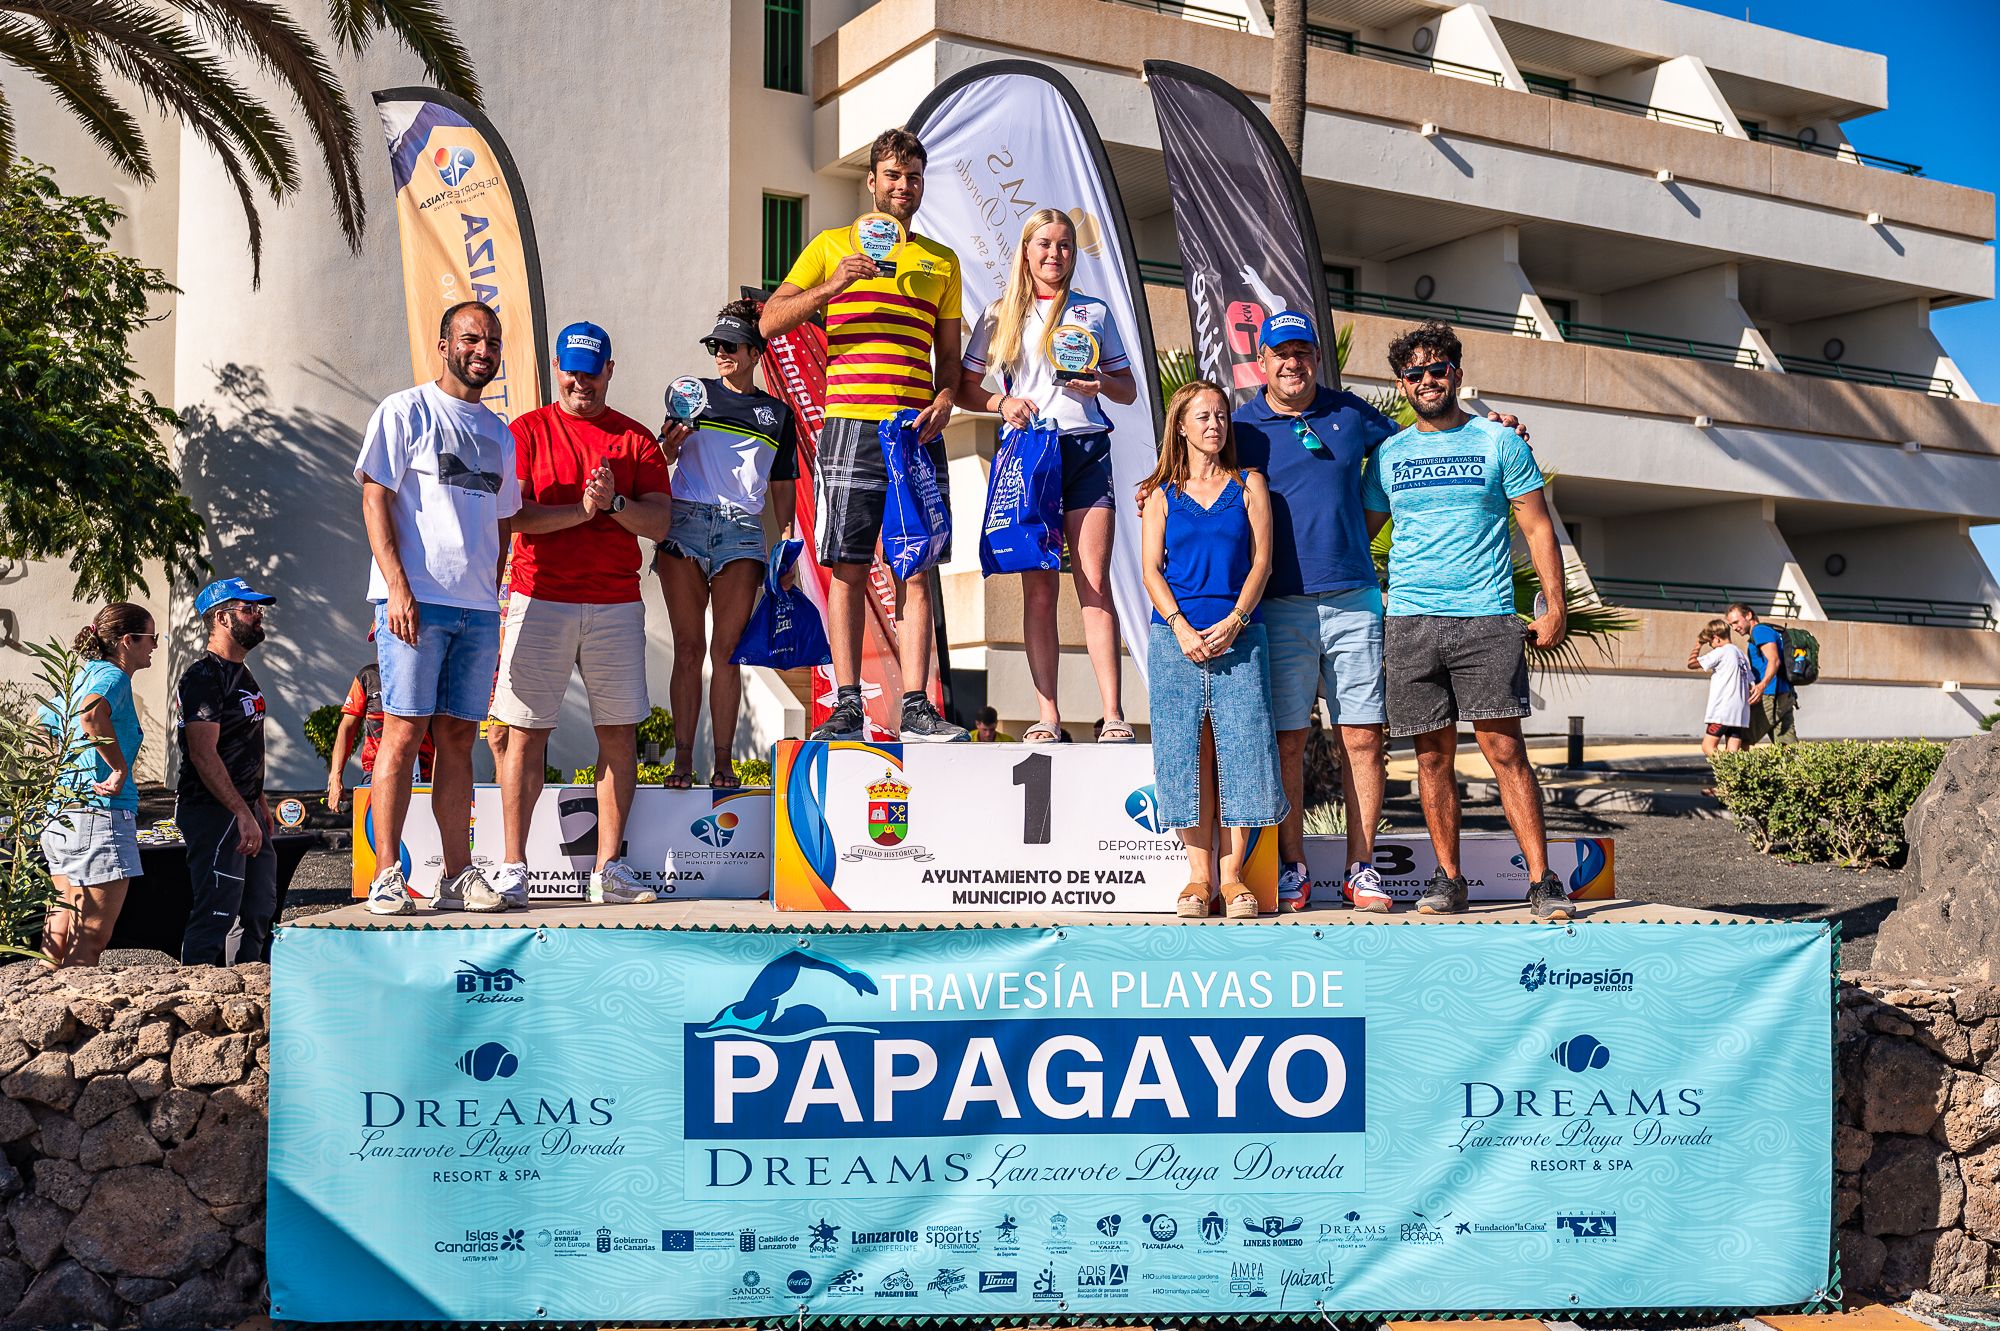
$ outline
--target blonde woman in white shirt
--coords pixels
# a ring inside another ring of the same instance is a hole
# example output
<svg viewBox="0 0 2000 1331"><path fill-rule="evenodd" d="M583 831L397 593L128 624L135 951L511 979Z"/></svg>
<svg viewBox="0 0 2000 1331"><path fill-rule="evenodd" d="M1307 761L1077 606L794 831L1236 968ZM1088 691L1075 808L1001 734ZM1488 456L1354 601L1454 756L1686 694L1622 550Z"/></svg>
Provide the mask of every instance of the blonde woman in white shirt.
<svg viewBox="0 0 2000 1331"><path fill-rule="evenodd" d="M1054 422L1061 434L1065 529L1088 651L1103 708L1104 725L1098 742L1132 742L1135 734L1122 715L1117 621L1108 582L1115 516L1108 420L1101 401L1127 405L1137 398L1137 382L1106 302L1070 288L1076 260L1076 226L1065 213L1045 207L1025 219L1005 292L978 319L964 353L957 401L962 409L998 413L1009 426L1025 429L1037 416ZM1041 716L1021 736L1025 743L1065 742L1058 704L1059 639L1057 625L1058 573L1052 569L1023 572L1023 638ZM1067 323L1089 329L1101 353L1093 377L1059 382L1048 350L1053 330Z"/></svg>

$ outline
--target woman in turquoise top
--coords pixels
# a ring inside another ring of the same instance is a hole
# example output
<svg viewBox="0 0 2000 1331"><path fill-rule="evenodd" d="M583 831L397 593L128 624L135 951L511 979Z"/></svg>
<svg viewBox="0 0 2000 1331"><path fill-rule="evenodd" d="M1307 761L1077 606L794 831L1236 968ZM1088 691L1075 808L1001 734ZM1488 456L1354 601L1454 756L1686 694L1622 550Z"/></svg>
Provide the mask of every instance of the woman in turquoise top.
<svg viewBox="0 0 2000 1331"><path fill-rule="evenodd" d="M50 910L44 929L43 949L53 965L96 965L109 941L132 878L142 874L137 837L138 792L132 771L143 737L132 694L131 674L150 665L158 641L152 617L143 607L128 602L107 605L75 636L74 649L84 660L66 696L46 700L40 715L45 728L76 748L65 783L65 799L42 833L41 846L53 880L68 907Z"/></svg>
<svg viewBox="0 0 2000 1331"><path fill-rule="evenodd" d="M1189 855L1189 881L1176 903L1177 916L1209 915L1217 881L1228 919L1255 918L1261 905L1241 877L1254 828L1279 823L1289 808L1280 784L1266 664L1266 638L1258 608L1271 565L1272 531L1269 492L1263 473L1240 469L1235 455L1227 396L1213 383L1198 381L1180 389L1168 405L1157 469L1142 487L1142 568L1154 610L1148 655L1158 825L1177 828ZM1220 820L1223 844L1214 844L1212 828Z"/></svg>

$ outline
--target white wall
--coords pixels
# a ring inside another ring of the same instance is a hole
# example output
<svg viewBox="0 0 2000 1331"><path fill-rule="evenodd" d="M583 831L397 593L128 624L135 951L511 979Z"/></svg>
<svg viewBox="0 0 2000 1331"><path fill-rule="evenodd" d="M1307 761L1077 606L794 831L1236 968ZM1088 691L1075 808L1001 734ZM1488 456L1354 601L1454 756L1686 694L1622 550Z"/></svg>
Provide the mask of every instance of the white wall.
<svg viewBox="0 0 2000 1331"><path fill-rule="evenodd" d="M1428 276L1436 283L1430 301L1528 315L1544 326L1544 337L1557 335L1519 262L1518 228L1509 224L1396 259L1386 265L1387 295L1413 297L1420 277Z"/></svg>
<svg viewBox="0 0 2000 1331"><path fill-rule="evenodd" d="M1828 594L1929 598L1981 602L2000 610L2000 589L1969 536L1969 524L1965 518L1941 518L1910 522L1787 535L1787 541L1819 591ZM1826 559L1836 553L1846 561L1843 573L1836 577L1825 572Z"/></svg>
<svg viewBox="0 0 2000 1331"><path fill-rule="evenodd" d="M1948 379L1960 399L1979 401L1975 390L1931 331L1929 299L1915 298L1871 309L1773 328L1771 340L1778 351L1823 360L1828 339L1843 341L1842 364L1880 368Z"/></svg>
<svg viewBox="0 0 2000 1331"><path fill-rule="evenodd" d="M1718 122L1725 136L1742 139L1748 137L1699 56L1679 55L1658 65L1599 76L1597 91L1665 111Z"/></svg>
<svg viewBox="0 0 2000 1331"><path fill-rule="evenodd" d="M1739 303L1738 264L1726 263L1602 294L1599 308L1603 322L1610 326L1722 344L1755 351L1763 365L1778 369L1772 350Z"/></svg>

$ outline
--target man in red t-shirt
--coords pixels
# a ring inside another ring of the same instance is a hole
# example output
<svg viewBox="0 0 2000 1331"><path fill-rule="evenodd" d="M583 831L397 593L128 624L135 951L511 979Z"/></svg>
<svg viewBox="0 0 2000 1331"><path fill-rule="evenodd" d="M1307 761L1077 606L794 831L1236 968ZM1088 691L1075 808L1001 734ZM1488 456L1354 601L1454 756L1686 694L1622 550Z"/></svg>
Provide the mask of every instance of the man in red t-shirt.
<svg viewBox="0 0 2000 1331"><path fill-rule="evenodd" d="M512 523L516 541L492 717L512 731L498 759L507 852L492 886L516 905L527 904L527 835L543 786L545 752L574 668L581 670L597 737L597 854L587 896L593 901L640 904L657 898L619 854L636 782L637 724L648 715L645 621L640 589L640 536L658 542L670 529L671 501L668 469L650 430L605 405L614 366L609 336L600 326L582 321L559 333L554 363L558 400L512 421L523 506Z"/></svg>

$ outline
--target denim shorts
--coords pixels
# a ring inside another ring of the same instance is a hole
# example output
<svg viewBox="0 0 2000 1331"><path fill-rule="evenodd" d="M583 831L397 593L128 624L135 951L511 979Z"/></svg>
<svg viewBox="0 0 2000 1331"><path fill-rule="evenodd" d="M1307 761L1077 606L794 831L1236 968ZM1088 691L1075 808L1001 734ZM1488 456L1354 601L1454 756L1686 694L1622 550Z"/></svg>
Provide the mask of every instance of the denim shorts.
<svg viewBox="0 0 2000 1331"><path fill-rule="evenodd" d="M1228 827L1257 827L1278 824L1289 808L1280 780L1268 682L1266 630L1262 623L1243 628L1224 657L1199 664L1188 660L1169 626L1152 624L1149 641L1149 684L1153 763L1161 826L1184 829L1199 824L1201 731L1206 719L1214 736L1221 825Z"/></svg>
<svg viewBox="0 0 2000 1331"><path fill-rule="evenodd" d="M1113 476L1108 432L1097 432L1062 436L1060 443L1063 483L1062 507L1065 513L1101 507L1113 507Z"/></svg>
<svg viewBox="0 0 2000 1331"><path fill-rule="evenodd" d="M704 580L710 580L727 564L745 558L765 562L766 548L760 516L733 505L708 503L677 498L672 500L671 528L668 536L656 548L655 569L664 556L682 556L695 561Z"/></svg>
<svg viewBox="0 0 2000 1331"><path fill-rule="evenodd" d="M1315 698L1322 690L1327 700L1329 718L1334 725L1366 726L1382 724L1386 718L1383 683L1383 632L1382 599L1378 588L1371 586L1338 592L1264 598L1261 608L1269 639L1272 709L1278 731L1305 729L1310 723Z"/></svg>
<svg viewBox="0 0 2000 1331"><path fill-rule="evenodd" d="M474 610L419 602L418 642L413 646L389 630L385 603L375 603L375 640L381 679L383 712L408 719L442 715L475 722L487 719L498 667L501 620L497 610Z"/></svg>
<svg viewBox="0 0 2000 1331"><path fill-rule="evenodd" d="M1525 717L1531 712L1523 621L1511 614L1465 617L1413 615L1389 617L1385 633L1389 734L1399 738L1428 733L1461 721Z"/></svg>
<svg viewBox="0 0 2000 1331"><path fill-rule="evenodd" d="M41 834L40 843L50 873L62 876L75 886L96 886L143 875L134 810L119 808L73 808L53 816Z"/></svg>

